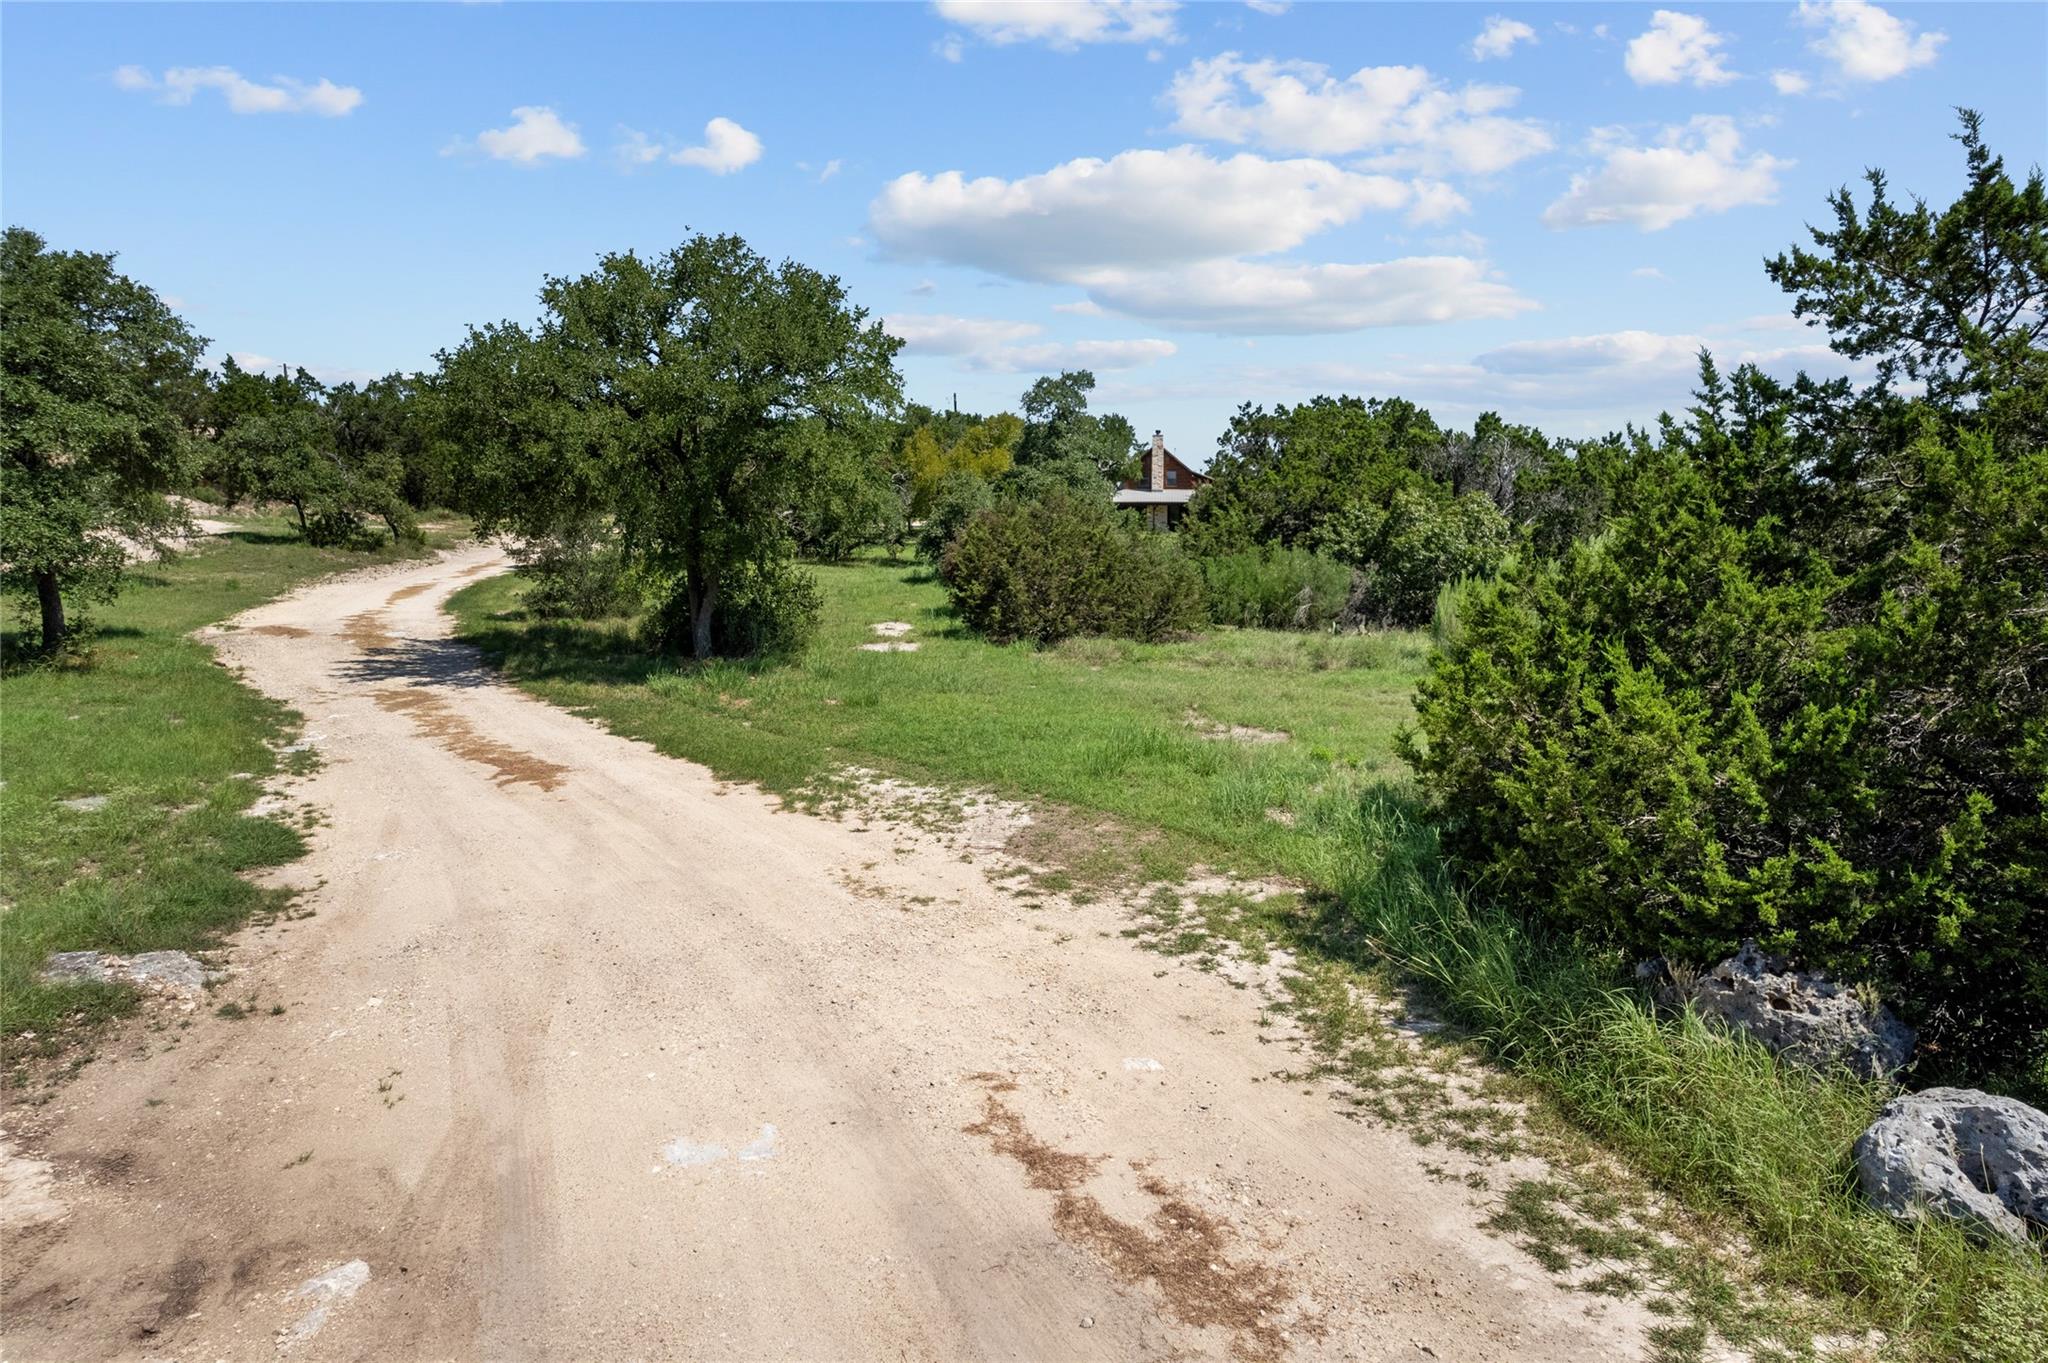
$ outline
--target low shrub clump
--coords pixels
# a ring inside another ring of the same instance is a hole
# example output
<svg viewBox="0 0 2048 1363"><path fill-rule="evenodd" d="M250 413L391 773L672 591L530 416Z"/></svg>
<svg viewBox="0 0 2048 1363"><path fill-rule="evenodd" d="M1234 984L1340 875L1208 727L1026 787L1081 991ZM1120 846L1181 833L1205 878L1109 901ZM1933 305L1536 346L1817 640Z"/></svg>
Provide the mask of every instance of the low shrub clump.
<svg viewBox="0 0 2048 1363"><path fill-rule="evenodd" d="M644 604L642 589L613 538L595 523L583 523L518 544L512 554L528 584L524 600L525 609L538 619L598 619L636 613Z"/></svg>
<svg viewBox="0 0 2048 1363"><path fill-rule="evenodd" d="M785 559L738 563L725 575L712 616L712 653L724 658L778 658L799 653L816 633L823 602L813 575ZM681 651L690 645L694 612L688 594L678 582L643 624L642 635L649 646L662 651Z"/></svg>
<svg viewBox="0 0 2048 1363"><path fill-rule="evenodd" d="M917 530L916 545L919 555L943 572L948 546L973 517L995 505L995 494L989 481L971 472L956 471L943 475L932 495L931 504Z"/></svg>
<svg viewBox="0 0 2048 1363"><path fill-rule="evenodd" d="M1214 555L1200 560L1209 618L1216 623L1249 628L1324 630L1330 627L1344 607L1352 590L1353 569L1331 558L1302 550L1273 548Z"/></svg>
<svg viewBox="0 0 2048 1363"><path fill-rule="evenodd" d="M997 643L1024 639L1046 644L1077 635L1104 635L1152 641L1194 631L1204 623L1201 570L1183 558L1171 537L1150 534L1122 521L1107 503L1054 490L1042 498L981 511L965 524L946 551L941 567L956 611L969 626Z"/></svg>

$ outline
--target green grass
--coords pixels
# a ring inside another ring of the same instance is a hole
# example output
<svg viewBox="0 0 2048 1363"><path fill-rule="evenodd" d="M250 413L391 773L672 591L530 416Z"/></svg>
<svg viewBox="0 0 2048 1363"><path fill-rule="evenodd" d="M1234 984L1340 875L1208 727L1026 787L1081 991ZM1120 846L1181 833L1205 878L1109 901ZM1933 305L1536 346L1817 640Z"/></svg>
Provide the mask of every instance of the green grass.
<svg viewBox="0 0 2048 1363"><path fill-rule="evenodd" d="M1883 1358L2037 1363L2048 1356L2048 1275L2036 1257L1973 1246L1955 1231L1906 1232L1857 1201L1847 1151L1886 1096L1878 1086L1815 1078L1686 1018L1659 1017L1628 982L1627 961L1538 934L1507 910L1472 899L1449 877L1391 748L1427 653L1427 638L1408 632L1349 638L1228 630L1170 646L1079 639L1052 651L992 647L962 633L945 610L943 590L909 565L873 561L818 569L827 609L819 640L784 665L680 664L638 650L628 621L536 623L521 615L515 579L484 580L454 598L461 629L525 688L673 753L801 800L828 793L846 767L876 768L916 782L987 789L1075 810L1074 832L1045 886L1173 879L1194 865L1293 879L1305 893L1234 905L1213 899L1187 907L1165 888L1131 935L1210 969L1226 951L1257 959L1273 945L1293 949L1302 968L1295 1006L1327 1073L1355 1085L1358 1105L1478 1158L1529 1149L1552 1160L1555 1179L1500 1188L1495 1226L1595 1292L1655 1290L1660 1358L1699 1359L1715 1335L1766 1357L1802 1357L1815 1330L1875 1331ZM1450 1046L1485 1051L1522 1082L1503 1102L1536 1098L1529 1121L1507 1122L1498 1102L1467 1103L1353 1005L1358 985L1383 989L1398 979L1459 1029ZM873 622L910 621L917 654L861 653ZM1281 744L1205 740L1190 721L1286 732ZM1614 1174L1611 1151L1627 1160L1636 1181Z"/></svg>
<svg viewBox="0 0 2048 1363"><path fill-rule="evenodd" d="M239 683L189 634L321 575L392 556L306 547L279 519L253 519L233 533L168 563L137 564L117 601L94 612L100 629L82 655L42 665L21 655L12 603L0 639L9 665L0 677L0 844L0 1059L12 1067L32 1053L49 1054L90 1026L132 1006L134 992L118 985L43 985L36 972L52 950L203 950L253 913L277 908L285 897L250 885L242 873L292 860L304 850L298 833L281 822L244 813L280 762L273 748L296 724L296 716ZM68 809L61 800L105 796L97 810Z"/></svg>
<svg viewBox="0 0 2048 1363"><path fill-rule="evenodd" d="M946 612L944 590L917 568L870 563L817 569L829 605L819 637L794 666L721 662L700 666L650 657L633 645L627 621L538 625L520 616L515 578L488 579L463 590L451 604L465 634L534 692L663 748L792 797L829 788L844 767L885 765L893 774L936 782L979 785L1119 817L1165 835L1145 853L1159 870L1212 858L1220 846L1246 869L1291 873L1312 867L1330 833L1324 824L1356 804L1360 791L1399 777L1391 736L1410 715L1409 695L1427 649L1426 636L1408 631L1349 638L1224 629L1194 642L1153 645L1084 638L1051 650L992 647L962 631ZM873 623L911 622L917 653L863 653ZM1253 745L1203 738L1190 721L1286 732L1291 742Z"/></svg>

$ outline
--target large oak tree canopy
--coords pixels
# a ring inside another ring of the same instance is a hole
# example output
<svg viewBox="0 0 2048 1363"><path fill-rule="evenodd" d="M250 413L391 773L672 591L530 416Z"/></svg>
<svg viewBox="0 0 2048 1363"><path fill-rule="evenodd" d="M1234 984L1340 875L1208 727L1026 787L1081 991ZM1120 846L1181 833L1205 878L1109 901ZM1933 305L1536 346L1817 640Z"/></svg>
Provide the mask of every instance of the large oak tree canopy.
<svg viewBox="0 0 2048 1363"><path fill-rule="evenodd" d="M614 253L579 278L548 278L540 294L545 313L532 332L510 323L473 330L461 348L441 354L442 384L456 430L469 446L479 528L538 538L596 518L614 522L629 558L673 583L686 608L693 652L703 658L714 651L722 594L739 571L778 567L790 555L792 509L887 441L885 421L901 400L901 381L892 361L900 343L848 301L839 280L794 262L772 265L735 236L698 236L656 259Z"/></svg>
<svg viewBox="0 0 2048 1363"><path fill-rule="evenodd" d="M195 410L202 383L196 365L204 345L153 291L116 272L111 254L50 251L41 237L23 228L8 228L0 245L0 490L0 583L38 599L42 648L55 652L67 641L66 599L105 599L118 589L127 542L155 543L185 522L183 515L160 494L173 484L187 448L187 417Z"/></svg>

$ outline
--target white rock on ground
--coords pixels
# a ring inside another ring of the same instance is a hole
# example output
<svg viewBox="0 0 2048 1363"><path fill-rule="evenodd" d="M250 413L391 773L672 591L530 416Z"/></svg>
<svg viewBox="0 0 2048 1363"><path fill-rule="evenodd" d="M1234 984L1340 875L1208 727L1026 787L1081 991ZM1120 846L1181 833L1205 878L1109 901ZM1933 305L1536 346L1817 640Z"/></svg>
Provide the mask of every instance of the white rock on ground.
<svg viewBox="0 0 2048 1363"><path fill-rule="evenodd" d="M1880 1004L1873 1013L1854 989L1817 973L1797 971L1784 961L1767 955L1753 942L1745 942L1736 955L1720 963L1694 983L1689 996L1701 1013L1743 1031L1774 1052L1819 1071L1842 1066L1865 1078L1880 1078L1898 1071L1911 1059L1916 1033Z"/></svg>
<svg viewBox="0 0 2048 1363"><path fill-rule="evenodd" d="M1859 1181L1866 1196L1881 1209L1905 1221L1931 1215L2021 1245L2033 1234L2048 1234L2048 1115L2015 1099L1969 1089L1935 1088L1894 1098L1854 1146Z"/></svg>
<svg viewBox="0 0 2048 1363"><path fill-rule="evenodd" d="M92 951L53 952L46 960L40 976L47 982L93 981L98 982L128 982L159 987L178 992L196 992L203 989L212 973L193 957L182 951L154 951L126 957Z"/></svg>
<svg viewBox="0 0 2048 1363"><path fill-rule="evenodd" d="M370 1279L370 1269L362 1259L349 1261L304 1282L290 1294L290 1300L311 1300L316 1304L280 1336L279 1346L287 1349L312 1337L323 1327L334 1308L352 1299Z"/></svg>

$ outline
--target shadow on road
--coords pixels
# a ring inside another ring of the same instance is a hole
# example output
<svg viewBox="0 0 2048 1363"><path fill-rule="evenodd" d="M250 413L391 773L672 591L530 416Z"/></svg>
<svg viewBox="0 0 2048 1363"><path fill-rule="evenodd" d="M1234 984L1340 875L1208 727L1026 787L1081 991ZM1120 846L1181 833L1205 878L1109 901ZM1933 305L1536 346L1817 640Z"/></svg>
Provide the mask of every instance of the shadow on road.
<svg viewBox="0 0 2048 1363"><path fill-rule="evenodd" d="M385 646L373 646L364 653L339 663L337 672L342 680L360 684L396 684L461 688L476 688L494 683L497 675L486 665L480 652L472 645L444 639L430 640L402 639Z"/></svg>

